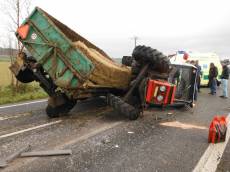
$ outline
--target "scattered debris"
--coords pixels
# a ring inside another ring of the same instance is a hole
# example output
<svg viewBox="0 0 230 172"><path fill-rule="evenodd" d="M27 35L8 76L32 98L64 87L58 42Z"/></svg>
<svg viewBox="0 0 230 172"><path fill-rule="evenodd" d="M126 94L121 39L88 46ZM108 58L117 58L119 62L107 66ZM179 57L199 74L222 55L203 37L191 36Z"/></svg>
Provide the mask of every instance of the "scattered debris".
<svg viewBox="0 0 230 172"><path fill-rule="evenodd" d="M19 156L24 157L33 157L37 156L35 157L40 156L53 156L66 155L70 155L72 154L72 150L48 150L44 151L39 151L29 152L21 153L21 155Z"/></svg>
<svg viewBox="0 0 230 172"><path fill-rule="evenodd" d="M107 144L111 142L109 138L106 138L102 140L103 145L104 144Z"/></svg>
<svg viewBox="0 0 230 172"><path fill-rule="evenodd" d="M159 115L155 115L155 121L160 121L164 118L157 116Z"/></svg>
<svg viewBox="0 0 230 172"><path fill-rule="evenodd" d="M113 147L118 148L119 148L119 144L118 146L117 144Z"/></svg>
<svg viewBox="0 0 230 172"><path fill-rule="evenodd" d="M134 132L130 131L128 131L128 134L134 134Z"/></svg>
<svg viewBox="0 0 230 172"><path fill-rule="evenodd" d="M29 145L27 146L22 148L16 152L7 157L6 159L0 162L0 168L3 168L7 166L8 164L8 163L12 162L15 158L19 157L21 153L29 151L31 148L31 146Z"/></svg>

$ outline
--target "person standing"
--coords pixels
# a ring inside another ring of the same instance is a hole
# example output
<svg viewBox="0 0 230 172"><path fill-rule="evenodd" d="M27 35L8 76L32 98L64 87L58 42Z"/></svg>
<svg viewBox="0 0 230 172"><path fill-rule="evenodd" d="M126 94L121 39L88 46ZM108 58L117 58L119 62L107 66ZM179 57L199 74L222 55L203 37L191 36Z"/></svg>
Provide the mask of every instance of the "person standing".
<svg viewBox="0 0 230 172"><path fill-rule="evenodd" d="M194 100L197 101L198 93L198 89L197 80L197 76L196 74L196 79L195 83L197 83L193 86L195 86L194 91ZM196 62L193 60L191 60L190 64L194 65L196 68Z"/></svg>
<svg viewBox="0 0 230 172"><path fill-rule="evenodd" d="M222 85L223 95L219 96L222 98L228 98L228 84L229 74L229 70L226 64L222 64L222 68L221 81Z"/></svg>
<svg viewBox="0 0 230 172"><path fill-rule="evenodd" d="M218 70L216 66L215 67L214 63L210 63L209 76L208 75L209 81L210 92L211 91L209 94L215 95L216 93L217 86L217 82L216 80L218 79L216 79L218 75Z"/></svg>
<svg viewBox="0 0 230 172"><path fill-rule="evenodd" d="M200 67L199 62L197 59L195 62L195 65L197 69L197 81L196 79L197 83L198 92L200 92L200 85L202 73L201 66Z"/></svg>

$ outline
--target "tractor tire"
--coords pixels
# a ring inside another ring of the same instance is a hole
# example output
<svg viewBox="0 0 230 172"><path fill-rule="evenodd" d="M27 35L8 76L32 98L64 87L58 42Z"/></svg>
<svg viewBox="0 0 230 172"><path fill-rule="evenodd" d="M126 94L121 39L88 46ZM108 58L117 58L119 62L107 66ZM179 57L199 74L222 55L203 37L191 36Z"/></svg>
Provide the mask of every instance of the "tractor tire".
<svg viewBox="0 0 230 172"><path fill-rule="evenodd" d="M131 71L132 75L137 76L141 70L141 65L134 60L131 66Z"/></svg>
<svg viewBox="0 0 230 172"><path fill-rule="evenodd" d="M131 66L133 61L133 60L132 56L123 56L122 60L122 64L127 66Z"/></svg>
<svg viewBox="0 0 230 172"><path fill-rule="evenodd" d="M32 69L26 68L24 70L20 70L19 73L14 77L18 78L16 79L23 83L29 83L34 81L35 79L35 77L32 71L30 70Z"/></svg>
<svg viewBox="0 0 230 172"><path fill-rule="evenodd" d="M49 105L47 105L46 109L46 113L48 117L53 118L59 117L60 115L57 109L58 108L55 108Z"/></svg>
<svg viewBox="0 0 230 172"><path fill-rule="evenodd" d="M47 116L49 116L51 118L55 118L68 113L75 105L76 103L76 101L68 99L66 95L62 94L57 96L57 97L61 99L62 103L60 104L56 104L58 105L52 104L52 105L48 103L47 107L46 108L46 112ZM63 101L64 99L64 103Z"/></svg>
<svg viewBox="0 0 230 172"><path fill-rule="evenodd" d="M107 101L110 106L114 108L113 109L124 115L130 119L131 120L136 120L140 115L140 110L129 104L125 102L120 98L111 94L109 94L107 98L109 100Z"/></svg>
<svg viewBox="0 0 230 172"><path fill-rule="evenodd" d="M155 70L161 73L167 73L169 70L169 65L170 63L168 57L162 54L162 53L155 49L150 48L152 47L142 46L137 46L133 51L132 55L135 60L139 63L142 64L149 63L153 64L150 66Z"/></svg>

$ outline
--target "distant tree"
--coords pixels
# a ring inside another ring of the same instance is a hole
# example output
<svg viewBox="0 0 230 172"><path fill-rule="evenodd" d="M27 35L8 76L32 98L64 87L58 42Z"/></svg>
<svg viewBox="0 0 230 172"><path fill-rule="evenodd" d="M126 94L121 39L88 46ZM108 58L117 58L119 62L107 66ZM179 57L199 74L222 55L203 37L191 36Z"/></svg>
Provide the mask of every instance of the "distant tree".
<svg viewBox="0 0 230 172"><path fill-rule="evenodd" d="M31 0L5 0L0 4L1 6L1 10L5 15L8 19L8 23L6 23L8 32L12 33L11 34L15 32L20 25L22 20L22 19L26 18L29 14L31 5ZM22 51L23 47L21 43L18 40L16 49L17 48L19 52ZM16 39L10 38L15 41Z"/></svg>
<svg viewBox="0 0 230 172"><path fill-rule="evenodd" d="M18 53L22 51L24 47L22 45L13 35L17 29L20 25L22 21L22 19L26 18L29 14L30 9L31 5L31 0L5 0L0 4L1 12L3 12L4 13L8 20L7 21L6 26L8 34L7 33L8 43L9 50L10 48L9 55L11 60L11 64L14 63L14 62L16 58L13 54L12 52L13 45L15 45L15 47L18 51ZM18 81L14 82L14 77L12 73L12 78L11 82L12 86L16 86L16 92L18 89L18 85L19 85Z"/></svg>

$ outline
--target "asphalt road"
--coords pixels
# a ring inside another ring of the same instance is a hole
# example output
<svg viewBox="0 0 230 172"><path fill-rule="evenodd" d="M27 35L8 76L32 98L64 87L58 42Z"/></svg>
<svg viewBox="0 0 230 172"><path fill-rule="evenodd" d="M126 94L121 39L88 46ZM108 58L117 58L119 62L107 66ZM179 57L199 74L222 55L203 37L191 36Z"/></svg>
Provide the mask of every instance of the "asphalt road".
<svg viewBox="0 0 230 172"><path fill-rule="evenodd" d="M103 99L95 99L79 103L71 112L68 116L53 119L49 119L45 114L45 102L2 108L0 107L0 159L3 159L26 145L30 144L33 151L38 150L72 149L73 155L48 157L18 158L0 171L31 171L36 172L45 171L88 171L92 172L123 171L144 171L148 172L156 171L160 172L177 171L186 172L194 169L209 145L207 141L208 135L208 129L211 119L218 114L228 114L230 105L230 100L225 100L215 96L208 95L208 89L202 89L196 107L188 110L184 109L179 110L167 109L163 110L159 109L154 109L145 113L142 117L135 121L129 121L124 117L116 113L111 108L106 107ZM230 171L229 158L229 143L216 171Z"/></svg>

